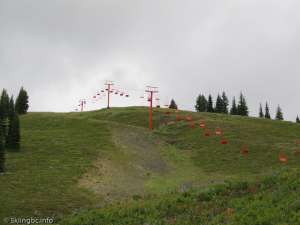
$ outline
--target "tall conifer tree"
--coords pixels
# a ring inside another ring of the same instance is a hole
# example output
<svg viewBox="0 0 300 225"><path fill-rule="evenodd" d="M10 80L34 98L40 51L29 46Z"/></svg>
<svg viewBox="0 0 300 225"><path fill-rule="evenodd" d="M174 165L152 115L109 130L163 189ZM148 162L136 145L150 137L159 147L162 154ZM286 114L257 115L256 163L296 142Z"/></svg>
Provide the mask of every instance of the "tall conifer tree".
<svg viewBox="0 0 300 225"><path fill-rule="evenodd" d="M4 142L7 136L8 117L9 111L9 97L7 92L6 89L3 89L1 94L0 101L0 119L2 122L0 128L2 130L2 134L4 139Z"/></svg>
<svg viewBox="0 0 300 225"><path fill-rule="evenodd" d="M208 103L205 96L201 94L197 97L195 108L197 112L206 112L207 110L207 105Z"/></svg>
<svg viewBox="0 0 300 225"><path fill-rule="evenodd" d="M20 147L20 130L19 117L15 110L14 105L14 101L12 96L9 103L9 121L8 132L6 140L6 144L9 149L18 150Z"/></svg>
<svg viewBox="0 0 300 225"><path fill-rule="evenodd" d="M222 113L223 111L223 103L222 99L218 93L218 95L216 100L216 104L215 107L214 112L218 113Z"/></svg>
<svg viewBox="0 0 300 225"><path fill-rule="evenodd" d="M228 108L229 102L228 97L227 97L225 92L223 92L222 95L222 102L223 104L222 113L228 114Z"/></svg>
<svg viewBox="0 0 300 225"><path fill-rule="evenodd" d="M263 112L262 105L260 102L259 112L259 116L260 118L264 118L264 113Z"/></svg>
<svg viewBox="0 0 300 225"><path fill-rule="evenodd" d="M280 106L278 105L276 112L276 120L283 120L284 119L283 116L282 110Z"/></svg>
<svg viewBox="0 0 300 225"><path fill-rule="evenodd" d="M267 102L266 101L265 110L265 118L267 119L271 119L269 106Z"/></svg>
<svg viewBox="0 0 300 225"><path fill-rule="evenodd" d="M26 114L28 110L29 106L28 102L29 102L28 98L29 99L28 95L26 91L22 86L19 93L19 94L16 100L16 111L19 115L24 114Z"/></svg>
<svg viewBox="0 0 300 225"><path fill-rule="evenodd" d="M208 112L214 112L213 100L211 95L209 94L208 100L207 111Z"/></svg>
<svg viewBox="0 0 300 225"><path fill-rule="evenodd" d="M233 97L232 104L230 112L231 115L237 115L238 114L237 109L237 107L235 97Z"/></svg>
<svg viewBox="0 0 300 225"><path fill-rule="evenodd" d="M8 114L8 119L12 119L14 114L15 114L16 110L15 112L15 107L14 98L12 95L10 99L9 99Z"/></svg>
<svg viewBox="0 0 300 225"><path fill-rule="evenodd" d="M1 109L1 114L0 116L4 119L8 117L9 103L9 97L6 90L4 89L3 88L1 95L0 101Z"/></svg>
<svg viewBox="0 0 300 225"><path fill-rule="evenodd" d="M0 122L1 120L0 127L1 131L4 136L5 132L5 128L6 128L4 124L4 120L5 120L3 107L1 103L1 100L0 103Z"/></svg>
<svg viewBox="0 0 300 225"><path fill-rule="evenodd" d="M245 98L241 92L238 105L237 110L239 115L244 116L248 116L248 108Z"/></svg>
<svg viewBox="0 0 300 225"><path fill-rule="evenodd" d="M4 134L2 129L0 129L0 173L3 173L5 170L5 155L4 140ZM1 118L0 121L0 126L2 127L3 120Z"/></svg>

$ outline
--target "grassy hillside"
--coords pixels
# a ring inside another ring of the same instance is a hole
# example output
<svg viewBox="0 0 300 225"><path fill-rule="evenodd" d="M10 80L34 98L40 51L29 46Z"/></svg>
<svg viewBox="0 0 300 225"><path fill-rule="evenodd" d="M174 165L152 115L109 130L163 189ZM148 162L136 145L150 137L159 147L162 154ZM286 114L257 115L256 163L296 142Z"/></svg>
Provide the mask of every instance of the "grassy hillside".
<svg viewBox="0 0 300 225"><path fill-rule="evenodd" d="M160 225L166 224L189 225L193 224L218 225L222 224L235 225L259 225L288 224L293 225L300 224L300 199L299 195L300 189L300 171L283 170L279 173L274 173L273 175L258 181L250 183L246 182L237 182L224 184L215 186L208 191L190 190L183 193L173 193L157 198L147 198L137 200L128 205L128 203L111 206L101 210L94 210L71 217L61 223L67 225L78 225L121 224L139 225L143 224Z"/></svg>
<svg viewBox="0 0 300 225"><path fill-rule="evenodd" d="M0 221L6 218L24 216L53 217L58 220L72 213L84 211L89 208L104 208L102 212L96 212L96 217L103 215L108 204L113 204L109 215L114 215L118 210L115 205L121 204L121 200L133 205L127 208L134 211L141 198L143 204L156 204L154 200L148 201L149 196L156 196L157 201L172 201L172 193L189 191L188 201L194 201L194 192L189 190L204 190L229 180L233 182L248 181L252 182L275 171L285 169L293 171L298 169L300 161L299 150L300 126L289 122L272 121L252 118L203 113L179 112L182 117L191 115L196 123L196 128L192 129L187 121L176 122L174 111L168 116L162 108L154 113L155 132L148 131L148 112L146 108L132 107L81 113L30 113L21 118L22 134L22 150L17 153L9 152L7 156L7 173L0 176L0 201L2 206L0 212ZM229 143L222 146L219 136L213 135L207 137L199 126L201 120L205 120L207 128L213 132L216 127L220 127ZM280 152L284 152L289 161L284 164L277 159ZM250 150L246 157L241 152L242 146L246 144ZM89 214L84 220L88 224L92 224L89 219L94 220ZM124 218L132 215L124 211ZM78 217L71 221L78 224ZM137 221L126 224L139 224ZM174 194L176 200L179 194ZM262 193L268 190L261 189Z"/></svg>

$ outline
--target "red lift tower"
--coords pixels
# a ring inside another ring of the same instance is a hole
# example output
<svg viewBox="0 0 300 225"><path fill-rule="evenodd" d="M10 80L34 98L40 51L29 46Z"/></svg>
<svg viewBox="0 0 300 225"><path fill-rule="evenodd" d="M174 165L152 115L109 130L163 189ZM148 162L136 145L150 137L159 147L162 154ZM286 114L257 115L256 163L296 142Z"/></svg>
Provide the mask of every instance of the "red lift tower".
<svg viewBox="0 0 300 225"><path fill-rule="evenodd" d="M108 100L107 105L107 109L111 108L110 107L110 95L112 92L111 87L114 85L112 81L106 81L105 85L107 86L106 90L107 92Z"/></svg>
<svg viewBox="0 0 300 225"><path fill-rule="evenodd" d="M151 131L153 128L153 120L152 116L153 110L152 112L153 104L153 98L155 93L158 93L158 89L157 87L147 86L146 89L147 87L146 92L149 94L148 99L149 103L150 101L149 112L149 127Z"/></svg>

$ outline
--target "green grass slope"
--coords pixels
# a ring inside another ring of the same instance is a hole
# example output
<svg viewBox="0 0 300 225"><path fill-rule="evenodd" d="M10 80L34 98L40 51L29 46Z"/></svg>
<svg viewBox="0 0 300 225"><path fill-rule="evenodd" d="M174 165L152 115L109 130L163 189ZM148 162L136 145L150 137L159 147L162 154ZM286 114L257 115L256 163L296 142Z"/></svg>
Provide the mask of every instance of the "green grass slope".
<svg viewBox="0 0 300 225"><path fill-rule="evenodd" d="M72 115L47 113L31 113L21 118L22 134L22 147L20 152L8 152L6 162L6 173L0 176L0 197L1 207L0 214L1 222L6 219L13 217L23 217L34 216L41 217L46 216L60 218L63 214L71 212L71 211L91 204L94 197L88 190L81 189L76 185L78 178L86 169L92 165L92 161L102 152L109 151L111 146L109 142L107 127L99 121L93 123L72 117Z"/></svg>
<svg viewBox="0 0 300 225"><path fill-rule="evenodd" d="M111 206L101 210L94 210L71 217L61 223L65 225L96 225L117 224L123 225L127 224L134 225L148 224L155 225L175 224L180 225L189 225L193 224L206 225L218 225L222 224L235 225L288 225L296 225L300 224L300 181L299 179L300 171L290 170L284 170L255 182L237 182L224 184L215 186L208 191L202 192L192 190L182 193L173 193L157 198L147 198L137 200L128 205L128 203Z"/></svg>
<svg viewBox="0 0 300 225"><path fill-rule="evenodd" d="M21 117L22 135L22 148L20 152L7 152L7 173L0 175L0 223L5 224L10 217L53 217L58 221L68 215L91 208L99 208L104 211L96 212L96 217L103 215L109 204L117 205L125 201L129 210L134 209L136 202L142 200L143 204L148 204L145 199L155 195L159 202L171 193L184 192L191 190L204 190L229 180L233 182L248 181L252 182L283 168L293 171L299 169L300 157L298 153L300 146L297 142L300 138L300 126L293 123L205 113L179 112L184 117L191 114L197 126L193 130L187 121L175 122L175 112L165 115L166 110L161 109L154 112L154 121L155 131L148 131L148 109L141 107L130 107L81 113L31 113ZM221 145L219 136L213 135L207 138L198 123L204 119L209 130L213 131L217 127L222 128L225 138L230 142L226 145ZM288 158L288 163L284 164L278 161L279 152L284 152ZM249 145L249 153L246 157L241 154L241 149L244 144ZM102 224L90 222L95 219L88 214L84 220L86 224ZM113 208L107 216L115 214L119 209L109 206ZM101 220L111 224L120 224L107 220ZM79 224L76 217L72 222ZM136 219L132 224L138 224Z"/></svg>

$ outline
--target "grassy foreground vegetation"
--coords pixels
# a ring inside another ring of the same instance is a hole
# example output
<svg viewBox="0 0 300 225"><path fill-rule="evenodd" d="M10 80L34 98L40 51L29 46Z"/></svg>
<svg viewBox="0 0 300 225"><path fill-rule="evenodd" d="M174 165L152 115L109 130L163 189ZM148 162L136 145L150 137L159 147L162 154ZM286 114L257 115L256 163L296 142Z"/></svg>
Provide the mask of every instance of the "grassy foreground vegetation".
<svg viewBox="0 0 300 225"><path fill-rule="evenodd" d="M129 205L122 204L100 210L92 210L86 213L79 214L63 222L62 224L69 225L88 225L111 224L129 224L133 225L148 224L158 225L169 224L187 225L194 224L217 225L221 224L240 225L258 225L289 224L291 225L300 224L300 188L299 171L282 171L259 181L251 183L243 182L227 183L215 186L208 191L202 192L192 190L182 193L175 193L166 195L156 199L143 199L137 200Z"/></svg>
<svg viewBox="0 0 300 225"><path fill-rule="evenodd" d="M17 153L9 152L7 156L7 173L0 176L0 223L7 224L5 218L30 216L45 217L53 217L61 224L219 224L295 224L299 223L299 169L300 157L297 153L299 150L300 126L294 123L208 113L179 112L183 116L192 115L197 124L196 129L191 129L187 121L176 122L174 113L168 116L162 108L154 113L155 132L148 131L148 112L146 108L132 107L81 113L30 113L21 117L22 136L21 151ZM221 145L219 136L206 137L198 125L201 120L206 120L207 127L212 131L217 127L223 128L225 138L229 141L229 145ZM282 164L278 159L279 152L284 152L288 158L288 163ZM246 157L241 154L241 147L245 144L249 145L249 153ZM75 215L61 221L66 215Z"/></svg>

